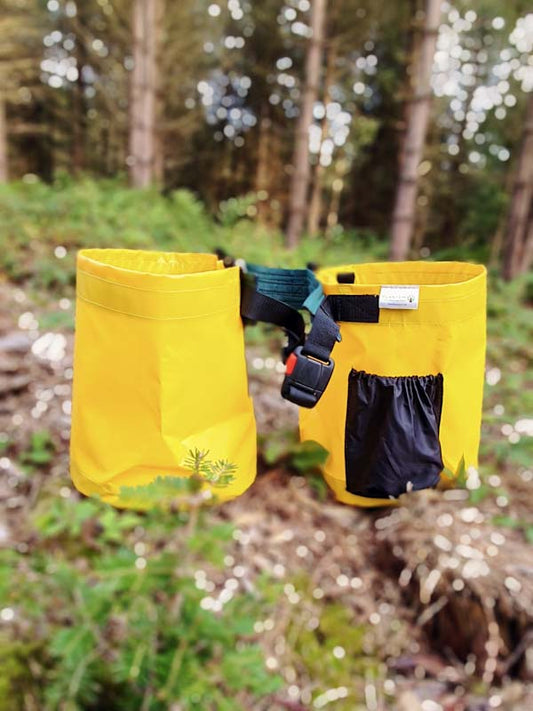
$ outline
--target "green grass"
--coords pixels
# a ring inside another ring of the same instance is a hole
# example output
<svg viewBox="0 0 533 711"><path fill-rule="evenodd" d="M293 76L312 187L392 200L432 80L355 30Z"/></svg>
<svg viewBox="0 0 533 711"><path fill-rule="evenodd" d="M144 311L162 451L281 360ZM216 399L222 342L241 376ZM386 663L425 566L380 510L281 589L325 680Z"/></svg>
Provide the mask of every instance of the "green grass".
<svg viewBox="0 0 533 711"><path fill-rule="evenodd" d="M224 569L224 550L233 533L230 525L206 526L201 510L197 519L188 513L152 512L144 516L132 512L121 513L96 500L57 496L44 494L32 516L33 541L26 555L4 550L0 557L0 596L2 607L14 610L15 637L0 637L0 710L25 709L28 697L42 709L74 711L90 708L143 708L162 711L179 700L180 708L235 711L248 708L245 699L251 696L267 697L281 687L281 679L266 669L261 649L254 640L253 625L263 605L262 598L237 590L219 611L210 609L204 602L217 600L198 585L198 570L219 581L219 593L229 572Z"/></svg>
<svg viewBox="0 0 533 711"><path fill-rule="evenodd" d="M318 238L305 240L296 252L288 252L284 247L281 233L268 230L247 217L247 207L258 199L252 195L222 205L215 221L207 214L203 206L190 192L179 190L164 196L154 190L134 191L116 180L71 182L66 179L53 185L21 182L0 186L0 221L2 225L0 244L0 266L13 281L22 282L29 280L35 288L56 291L74 283L76 250L83 247L154 249L173 251L211 251L220 246L233 256L274 266L303 266L309 261L332 264L348 260L362 261L385 255L385 246L367 234L338 235L327 243ZM64 247L68 253L60 259L53 255L56 247Z"/></svg>

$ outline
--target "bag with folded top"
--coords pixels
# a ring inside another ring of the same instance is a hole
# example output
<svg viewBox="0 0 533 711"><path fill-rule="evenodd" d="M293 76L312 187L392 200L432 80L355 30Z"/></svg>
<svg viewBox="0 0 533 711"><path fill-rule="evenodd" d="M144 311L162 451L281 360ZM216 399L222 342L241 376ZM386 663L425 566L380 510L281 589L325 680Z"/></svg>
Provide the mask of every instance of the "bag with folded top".
<svg viewBox="0 0 533 711"><path fill-rule="evenodd" d="M76 487L86 495L96 495L117 506L130 506L132 489L140 491L134 508L148 508L150 500L142 495L143 488L157 481L172 482L196 474L202 490L222 501L239 495L254 481L256 468L256 431L252 404L248 393L242 321L240 315L240 280L238 267L226 268L215 255L167 253L116 249L88 249L78 252L71 455L71 476Z"/></svg>

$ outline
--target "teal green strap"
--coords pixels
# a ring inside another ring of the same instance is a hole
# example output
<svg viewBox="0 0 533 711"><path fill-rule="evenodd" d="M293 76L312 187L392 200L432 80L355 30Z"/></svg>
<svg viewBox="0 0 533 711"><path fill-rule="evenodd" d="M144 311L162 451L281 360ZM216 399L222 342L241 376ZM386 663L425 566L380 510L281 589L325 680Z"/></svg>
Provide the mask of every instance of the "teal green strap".
<svg viewBox="0 0 533 711"><path fill-rule="evenodd" d="M313 290L306 299L303 304L303 308L307 309L314 317L325 297L322 286L319 281L315 279L316 283L317 284Z"/></svg>
<svg viewBox="0 0 533 711"><path fill-rule="evenodd" d="M310 269L292 269L272 268L254 264L246 263L246 271L255 277L255 287L258 292L288 305L295 309L300 310L304 308L314 315L319 307L324 297L322 286Z"/></svg>

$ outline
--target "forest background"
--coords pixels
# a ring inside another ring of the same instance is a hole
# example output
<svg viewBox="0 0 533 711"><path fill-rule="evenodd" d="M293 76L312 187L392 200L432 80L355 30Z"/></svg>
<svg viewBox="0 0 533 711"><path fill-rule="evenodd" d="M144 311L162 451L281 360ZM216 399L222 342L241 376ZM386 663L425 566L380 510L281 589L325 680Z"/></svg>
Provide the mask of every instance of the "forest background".
<svg viewBox="0 0 533 711"><path fill-rule="evenodd" d="M533 16L528 2L405 0L400 2L340 0L195 0L0 0L0 565L0 711L159 709L305 711L309 709L431 711L528 710L533 707L531 512L533 409L533 279ZM278 267L394 259L457 259L484 262L489 268L488 345L480 472L460 472L457 491L414 493L398 513L352 510L331 501L318 471L322 453L297 442L296 411L280 399L279 335L258 327L247 328L250 382L260 433L260 478L246 495L228 505L191 512L121 513L74 492L68 477L76 250L91 246L193 251L224 250L232 256Z"/></svg>

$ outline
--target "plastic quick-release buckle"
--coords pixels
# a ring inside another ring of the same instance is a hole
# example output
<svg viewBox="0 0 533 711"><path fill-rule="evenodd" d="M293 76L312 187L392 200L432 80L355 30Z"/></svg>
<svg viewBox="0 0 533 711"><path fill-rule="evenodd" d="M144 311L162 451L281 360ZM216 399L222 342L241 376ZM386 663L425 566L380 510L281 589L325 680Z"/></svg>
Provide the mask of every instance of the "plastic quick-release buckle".
<svg viewBox="0 0 533 711"><path fill-rule="evenodd" d="M329 383L334 367L334 361L331 357L328 362L322 361L302 352L302 346L298 346L287 358L285 377L281 389L281 393L284 398L302 407L311 408L316 405Z"/></svg>

